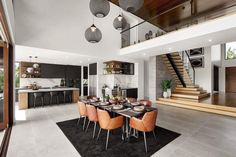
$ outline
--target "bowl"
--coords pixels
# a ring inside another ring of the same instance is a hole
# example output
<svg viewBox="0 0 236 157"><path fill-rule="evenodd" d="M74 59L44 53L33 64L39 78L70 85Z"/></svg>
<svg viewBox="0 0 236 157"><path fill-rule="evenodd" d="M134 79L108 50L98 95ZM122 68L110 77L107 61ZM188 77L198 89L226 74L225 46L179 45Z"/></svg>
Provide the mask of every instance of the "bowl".
<svg viewBox="0 0 236 157"><path fill-rule="evenodd" d="M135 111L140 112L144 111L145 107L143 106L136 106L132 109Z"/></svg>

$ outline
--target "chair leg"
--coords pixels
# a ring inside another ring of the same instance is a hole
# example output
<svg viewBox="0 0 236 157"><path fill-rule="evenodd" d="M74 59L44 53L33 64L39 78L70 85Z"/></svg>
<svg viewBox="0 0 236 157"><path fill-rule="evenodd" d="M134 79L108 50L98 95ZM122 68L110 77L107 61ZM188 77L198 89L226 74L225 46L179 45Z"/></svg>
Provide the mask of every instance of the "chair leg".
<svg viewBox="0 0 236 157"><path fill-rule="evenodd" d="M86 117L84 117L84 118L83 131L85 129L86 119Z"/></svg>
<svg viewBox="0 0 236 157"><path fill-rule="evenodd" d="M85 132L87 132L88 128L90 124L90 119L89 121L86 128Z"/></svg>
<svg viewBox="0 0 236 157"><path fill-rule="evenodd" d="M107 133L106 145L106 149L107 151L109 140L109 136L110 130L108 130Z"/></svg>
<svg viewBox="0 0 236 157"><path fill-rule="evenodd" d="M122 127L122 140L126 139L125 138L124 131L124 124Z"/></svg>
<svg viewBox="0 0 236 157"><path fill-rule="evenodd" d="M80 116L77 122L77 126L76 124L77 128L80 122L81 117Z"/></svg>
<svg viewBox="0 0 236 157"><path fill-rule="evenodd" d="M147 152L147 147L146 138L146 134L147 133L143 132L144 140L145 148L146 154Z"/></svg>
<svg viewBox="0 0 236 157"><path fill-rule="evenodd" d="M130 143L131 132L132 128L130 126L128 134L128 140Z"/></svg>
<svg viewBox="0 0 236 157"><path fill-rule="evenodd" d="M94 122L94 127L93 136L93 140L95 136L95 135L97 122Z"/></svg>
<svg viewBox="0 0 236 157"><path fill-rule="evenodd" d="M155 140L157 140L156 135L154 130L152 131L153 133L153 137L154 135Z"/></svg>
<svg viewBox="0 0 236 157"><path fill-rule="evenodd" d="M98 141L100 135L101 129L102 128L100 128L98 133L96 141Z"/></svg>

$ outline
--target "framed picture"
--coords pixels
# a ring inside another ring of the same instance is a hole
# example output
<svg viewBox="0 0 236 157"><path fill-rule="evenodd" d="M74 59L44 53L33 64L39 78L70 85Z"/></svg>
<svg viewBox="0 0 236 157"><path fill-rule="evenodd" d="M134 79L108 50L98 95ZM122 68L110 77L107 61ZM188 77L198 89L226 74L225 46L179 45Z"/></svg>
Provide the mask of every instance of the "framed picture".
<svg viewBox="0 0 236 157"><path fill-rule="evenodd" d="M204 48L196 48L198 49L194 49L190 50L189 54L191 58L192 57L202 55L204 55Z"/></svg>
<svg viewBox="0 0 236 157"><path fill-rule="evenodd" d="M194 68L204 68L204 57L197 57L199 58L194 58L190 59L190 61Z"/></svg>

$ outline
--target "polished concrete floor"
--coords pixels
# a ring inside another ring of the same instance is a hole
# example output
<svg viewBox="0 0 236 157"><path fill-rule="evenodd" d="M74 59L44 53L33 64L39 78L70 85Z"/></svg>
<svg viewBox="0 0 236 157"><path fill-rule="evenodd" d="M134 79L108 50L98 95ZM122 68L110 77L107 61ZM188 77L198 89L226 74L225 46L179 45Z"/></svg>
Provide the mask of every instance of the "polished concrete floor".
<svg viewBox="0 0 236 157"><path fill-rule="evenodd" d="M158 106L159 110L158 115L157 124L162 127L181 133L181 136L166 146L153 155L157 157L231 157L235 157L236 151L236 118L228 117L196 111L167 106ZM74 104L66 105L33 109L31 109L24 111L16 111L16 117L17 121L15 126L13 127L8 154L7 157L79 157L79 154L57 126L56 122L77 118L78 116L75 103Z"/></svg>

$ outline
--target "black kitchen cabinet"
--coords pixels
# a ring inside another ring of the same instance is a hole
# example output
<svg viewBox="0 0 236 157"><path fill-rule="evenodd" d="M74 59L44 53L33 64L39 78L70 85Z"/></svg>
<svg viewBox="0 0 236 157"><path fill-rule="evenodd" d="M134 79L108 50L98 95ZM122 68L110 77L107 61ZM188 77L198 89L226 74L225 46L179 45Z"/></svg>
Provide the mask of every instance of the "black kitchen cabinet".
<svg viewBox="0 0 236 157"><path fill-rule="evenodd" d="M81 81L81 66L73 66L69 65L67 66L66 67L66 79L80 79Z"/></svg>
<svg viewBox="0 0 236 157"><path fill-rule="evenodd" d="M48 64L40 64L41 72L41 78L65 78L66 67L64 65Z"/></svg>
<svg viewBox="0 0 236 157"><path fill-rule="evenodd" d="M83 67L83 79L88 79L88 67Z"/></svg>
<svg viewBox="0 0 236 157"><path fill-rule="evenodd" d="M89 75L97 75L97 63L92 63L94 64L89 64Z"/></svg>

